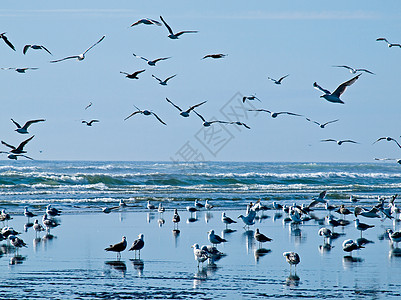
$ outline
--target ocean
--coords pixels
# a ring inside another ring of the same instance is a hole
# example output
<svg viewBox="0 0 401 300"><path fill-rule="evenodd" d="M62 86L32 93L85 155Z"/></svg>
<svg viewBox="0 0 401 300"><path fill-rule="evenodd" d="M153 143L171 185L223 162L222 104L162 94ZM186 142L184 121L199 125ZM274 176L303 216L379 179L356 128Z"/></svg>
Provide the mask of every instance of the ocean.
<svg viewBox="0 0 401 300"><path fill-rule="evenodd" d="M162 201L165 208L184 207L196 199L203 201L207 199L215 206L235 209L253 201L260 199L264 202L280 201L287 204L299 203L317 196L322 190L327 190L327 199L334 202L347 201L351 194L360 200L359 204L368 204L375 203L378 196L389 196L399 192L401 185L401 167L394 163L265 163L239 162L216 162L180 164L172 162L123 162L61 161L1 161L0 166L0 207L10 210L21 210L21 206L41 207L50 203L59 205L66 211L87 211L98 210L100 206L115 204L121 199L139 208L145 208L147 200L158 202Z"/></svg>

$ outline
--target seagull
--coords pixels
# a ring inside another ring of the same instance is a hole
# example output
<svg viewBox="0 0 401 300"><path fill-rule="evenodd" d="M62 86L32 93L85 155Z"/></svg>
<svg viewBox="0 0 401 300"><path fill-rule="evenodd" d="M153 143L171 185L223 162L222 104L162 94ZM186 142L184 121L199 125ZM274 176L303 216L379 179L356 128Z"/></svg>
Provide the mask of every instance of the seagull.
<svg viewBox="0 0 401 300"><path fill-rule="evenodd" d="M233 223L237 223L236 221L227 216L226 216L225 212L222 212L222 219L221 217L222 222L226 225L226 229L229 227L227 226Z"/></svg>
<svg viewBox="0 0 401 300"><path fill-rule="evenodd" d="M121 74L125 74L127 76L124 76L130 79L138 79L140 78L136 76L145 71L145 69L142 70L140 70L135 72L131 74L128 74L130 73L120 71Z"/></svg>
<svg viewBox="0 0 401 300"><path fill-rule="evenodd" d="M129 251L135 251L135 259L136 257L136 251L138 251L139 253L139 258L140 260L140 251L144 246L144 236L142 233L138 235L138 239L135 240L132 245Z"/></svg>
<svg viewBox="0 0 401 300"><path fill-rule="evenodd" d="M350 143L359 144L358 142L351 140L341 140L327 139L323 139L325 140L321 140L321 142L335 142L339 145L343 145L342 144L347 142Z"/></svg>
<svg viewBox="0 0 401 300"><path fill-rule="evenodd" d="M137 56L134 52L133 54L134 56L140 58L144 60L149 64L147 65L154 66L155 66L157 62L171 58L172 57L167 57L159 58L152 60L150 60L144 57L140 56Z"/></svg>
<svg viewBox="0 0 401 300"><path fill-rule="evenodd" d="M154 205L149 202L151 201L147 201L147 209L151 210L156 209L156 205L155 207Z"/></svg>
<svg viewBox="0 0 401 300"><path fill-rule="evenodd" d="M194 244L190 247L194 249L193 251L195 260L198 262L198 269L199 267L199 263L202 263L208 259L208 256L205 250L200 249L199 244Z"/></svg>
<svg viewBox="0 0 401 300"><path fill-rule="evenodd" d="M390 160L394 160L399 164L401 164L401 159L389 158L373 158L376 160L383 161Z"/></svg>
<svg viewBox="0 0 401 300"><path fill-rule="evenodd" d="M33 227L34 231L35 229L36 235L39 231L40 232L45 230L41 224L40 225L37 219L35 219Z"/></svg>
<svg viewBox="0 0 401 300"><path fill-rule="evenodd" d="M177 33L174 33L171 28L164 20L161 15L160 18L162 22L163 22L170 34L167 36L171 39L178 39L180 35L184 34L185 33L196 33L199 31L181 31Z"/></svg>
<svg viewBox="0 0 401 300"><path fill-rule="evenodd" d="M0 34L0 39L4 39L3 40L9 47L15 51L16 51L15 47L13 45L8 39L5 35L7 33L5 32L4 32Z"/></svg>
<svg viewBox="0 0 401 300"><path fill-rule="evenodd" d="M374 207L370 210L367 210L359 206L356 206L354 209L354 214L356 218L359 215L361 215L368 218L380 218L380 215L378 214L379 210L378 209Z"/></svg>
<svg viewBox="0 0 401 300"><path fill-rule="evenodd" d="M294 265L296 271L296 265L300 263L300 259L299 255L295 252L284 252L283 255L286 259L286 260L290 265L290 269L291 271L291 266Z"/></svg>
<svg viewBox="0 0 401 300"><path fill-rule="evenodd" d="M207 201L209 200L206 200L205 203L205 205L204 205L207 210L211 210L214 206Z"/></svg>
<svg viewBox="0 0 401 300"><path fill-rule="evenodd" d="M357 68L353 68L346 65L336 65L332 67L340 67L348 69L351 72L349 73L356 74L358 72L364 72L375 75L376 74L366 69Z"/></svg>
<svg viewBox="0 0 401 300"><path fill-rule="evenodd" d="M256 214L250 212L249 214L245 216L241 215L237 218L241 218L245 225L244 227L246 226L250 226L255 224L255 218Z"/></svg>
<svg viewBox="0 0 401 300"><path fill-rule="evenodd" d="M211 54L205 55L202 59L210 58L217 59L223 58L228 55L224 54L221 54L221 53L219 54Z"/></svg>
<svg viewBox="0 0 401 300"><path fill-rule="evenodd" d="M51 207L51 204L48 204L46 208L46 212L48 215L53 217L61 215L61 210Z"/></svg>
<svg viewBox="0 0 401 300"><path fill-rule="evenodd" d="M180 107L176 105L170 100L166 97L167 102L169 102L171 104L180 111L180 115L184 117L189 117L189 114L191 111L192 110L207 102L208 101L204 101L198 104L194 105L190 107L185 111L183 111Z"/></svg>
<svg viewBox="0 0 401 300"><path fill-rule="evenodd" d="M392 229L387 229L387 231L385 232L387 232L389 237L391 241L392 242L398 244L401 240L401 232L399 231L395 232L394 233Z"/></svg>
<svg viewBox="0 0 401 300"><path fill-rule="evenodd" d="M382 140L393 141L397 144L400 149L401 147L401 146L396 139L395 139L391 137L382 137L378 139L372 144L374 144Z"/></svg>
<svg viewBox="0 0 401 300"><path fill-rule="evenodd" d="M18 254L18 249L24 247L26 247L27 249L26 243L21 239L13 235L11 235L8 237L11 242L11 243L17 250L17 256Z"/></svg>
<svg viewBox="0 0 401 300"><path fill-rule="evenodd" d="M210 230L208 233L208 238L211 244L212 242L212 245L215 245L226 242L228 241L224 239L214 233L214 230Z"/></svg>
<svg viewBox="0 0 401 300"><path fill-rule="evenodd" d="M113 210L118 209L121 207L119 206L116 206L112 207L103 207L101 208L103 213L108 214L112 212Z"/></svg>
<svg viewBox="0 0 401 300"><path fill-rule="evenodd" d="M272 239L259 232L259 229L257 228L255 233L254 236L255 240L259 242L259 248L261 248L261 244L265 242L269 242L273 240Z"/></svg>
<svg viewBox="0 0 401 300"><path fill-rule="evenodd" d="M283 79L284 79L290 75L288 74L282 77L278 80L276 80L272 78L268 77L268 79L274 82L275 84L280 85Z"/></svg>
<svg viewBox="0 0 401 300"><path fill-rule="evenodd" d="M25 215L28 219L28 220L33 217L38 215L34 214L28 210L28 207L24 207L24 217Z"/></svg>
<svg viewBox="0 0 401 300"><path fill-rule="evenodd" d="M196 198L194 201L194 207L195 207L199 209L200 209L204 208L204 204L200 203Z"/></svg>
<svg viewBox="0 0 401 300"><path fill-rule="evenodd" d="M342 243L343 251L348 252L352 252L353 250L357 250L361 248L365 248L362 246L357 244L357 243L350 239L346 240Z"/></svg>
<svg viewBox="0 0 401 300"><path fill-rule="evenodd" d="M94 104L91 102L85 107L85 111L86 110L92 106Z"/></svg>
<svg viewBox="0 0 401 300"><path fill-rule="evenodd" d="M28 156L21 154L16 154L10 153L6 151L0 151L0 153L4 153L8 154L7 158L10 159L17 160L19 156L20 157L24 157L31 160L35 160L34 159Z"/></svg>
<svg viewBox="0 0 401 300"><path fill-rule="evenodd" d="M174 209L174 213L172 221L173 221L174 225L174 229L178 230L178 224L180 221L180 217L178 213L178 210L176 209ZM175 228L177 225L177 229Z"/></svg>
<svg viewBox="0 0 401 300"><path fill-rule="evenodd" d="M166 86L168 81L176 76L177 74L171 76L167 78L163 81L152 74L152 77L159 81L159 84Z"/></svg>
<svg viewBox="0 0 401 300"><path fill-rule="evenodd" d="M39 122L42 122L46 120L44 119L40 119L27 121L24 125L24 126L20 127L22 126L14 120L12 119L10 120L16 125L17 129L15 131L22 134L28 134L29 132L27 131L29 126L32 124Z"/></svg>
<svg viewBox="0 0 401 300"><path fill-rule="evenodd" d="M341 204L339 208L335 211L338 213L343 215L344 216L351 214L353 213L347 208L346 208L344 204Z"/></svg>
<svg viewBox="0 0 401 300"><path fill-rule="evenodd" d="M303 116L295 113L289 112L274 112L264 109L251 109L247 111L255 111L262 112L260 111L266 112L270 114L272 118L276 118L277 116L281 114L285 114L295 116Z"/></svg>
<svg viewBox="0 0 401 300"><path fill-rule="evenodd" d="M163 206L161 202L160 201L158 208L158 212L161 214L165 212L165 208Z"/></svg>
<svg viewBox="0 0 401 300"><path fill-rule="evenodd" d="M336 90L332 93L329 92L331 91L326 90L321 87L315 82L314 81L313 87L321 91L326 94L320 96L320 97L325 99L330 102L336 103L340 103L344 104L344 102L339 98L342 94L345 91L346 87L351 85L358 79L361 74L362 73L359 74L353 78L345 82L338 86Z"/></svg>
<svg viewBox="0 0 401 300"><path fill-rule="evenodd" d="M243 96L242 101L244 104L246 100L258 100L260 103L261 101L258 97L257 98L255 94L248 96Z"/></svg>
<svg viewBox="0 0 401 300"><path fill-rule="evenodd" d="M49 219L47 214L45 213L42 218L42 222L45 227L46 227L46 231L47 231L49 235L50 233L50 229L58 226L59 224L55 221L51 219Z"/></svg>
<svg viewBox="0 0 401 300"><path fill-rule="evenodd" d="M211 121L207 121L202 117L204 116L202 116L194 110L195 114L199 116L203 122L203 126L205 127L209 127L210 126L214 123L218 123L227 124L231 122L223 121L215 120Z"/></svg>
<svg viewBox="0 0 401 300"><path fill-rule="evenodd" d="M87 49L81 54L67 57L58 60L50 61L52 63L60 62L69 59L78 59L78 61L81 61L85 59L85 54L95 46L101 42L105 37L106 36L102 36L98 41Z"/></svg>
<svg viewBox="0 0 401 300"><path fill-rule="evenodd" d="M126 249L127 245L126 237L124 235L122 238L122 241L116 244L110 246L104 249L106 251L110 251L117 252L117 259L118 261L121 257L121 256L120 252L124 251Z"/></svg>
<svg viewBox="0 0 401 300"><path fill-rule="evenodd" d="M373 228L374 226L375 225L364 224L366 223L361 223L357 217L355 220L355 228L361 232L361 239L362 237L362 232L370 228Z"/></svg>
<svg viewBox="0 0 401 300"><path fill-rule="evenodd" d="M96 122L101 122L98 120L94 119L90 121L89 122L84 120L80 123L84 123L88 126L92 126L92 124Z"/></svg>
<svg viewBox="0 0 401 300"><path fill-rule="evenodd" d="M322 124L316 121L309 119L311 118L306 118L307 121L317 124L320 128L325 128L326 125L339 121L339 119L334 120L323 123Z"/></svg>
<svg viewBox="0 0 401 300"><path fill-rule="evenodd" d="M154 112L147 110L141 110L137 107L134 105L137 110L137 111L134 112L124 119L125 120L126 120L134 115L139 113L144 115L146 116L150 115L154 115L157 119L160 122L165 125L168 125L160 119Z"/></svg>
<svg viewBox="0 0 401 300"><path fill-rule="evenodd" d="M12 149L10 152L14 154L20 154L25 153L27 152L23 150L24 146L35 136L33 134L33 136L24 141L20 143L18 147L15 147L3 141L1 141L2 144Z"/></svg>
<svg viewBox="0 0 401 300"><path fill-rule="evenodd" d="M143 18L145 19L141 19L130 25L130 27L132 27L140 24L149 25L153 25L162 26L162 25L159 21L147 18Z"/></svg>
<svg viewBox="0 0 401 300"><path fill-rule="evenodd" d="M376 41L385 41L390 49L391 47L396 46L397 46L401 48L401 44L396 43L398 44L387 42L389 41L385 38L377 38Z"/></svg>
<svg viewBox="0 0 401 300"><path fill-rule="evenodd" d="M24 67L26 68L17 68L10 67L6 68L0 68L3 70L14 70L19 73L26 73L27 70L36 70L39 68Z"/></svg>
<svg viewBox="0 0 401 300"><path fill-rule="evenodd" d="M326 190L322 191L319 195L318 198L316 198L312 197L312 201L313 200L309 205L309 207L312 207L316 205L317 204L321 203L325 204L328 202L323 198L325 198L327 191Z"/></svg>
<svg viewBox="0 0 401 300"><path fill-rule="evenodd" d="M323 227L325 228L320 228L318 232L319 237L320 236L323 236L325 241L327 237L328 238L330 238L332 235L332 231L330 229Z"/></svg>
<svg viewBox="0 0 401 300"><path fill-rule="evenodd" d="M47 49L47 48L42 45L25 45L23 49L23 54L25 55L28 50L28 49L32 48L31 49L37 50L42 49L44 50L51 55L53 54Z"/></svg>

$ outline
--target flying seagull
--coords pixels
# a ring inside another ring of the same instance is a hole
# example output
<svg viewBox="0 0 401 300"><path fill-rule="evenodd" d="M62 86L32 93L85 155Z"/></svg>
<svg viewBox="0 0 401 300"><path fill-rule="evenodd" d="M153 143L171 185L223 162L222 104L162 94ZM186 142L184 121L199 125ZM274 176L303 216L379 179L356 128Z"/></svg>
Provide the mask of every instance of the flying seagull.
<svg viewBox="0 0 401 300"><path fill-rule="evenodd" d="M0 153L5 153L9 155L7 157L10 159L17 160L19 156L20 157L24 157L28 159L32 160L34 159L30 157L22 154L15 154L4 151L0 151Z"/></svg>
<svg viewBox="0 0 401 300"><path fill-rule="evenodd" d="M323 139L325 140L321 140L321 142L335 142L339 145L343 145L342 144L347 142L349 143L353 143L357 144L359 143L352 140L341 140L327 139Z"/></svg>
<svg viewBox="0 0 401 300"><path fill-rule="evenodd" d="M389 158L374 158L375 160L382 161L393 160L397 162L399 164L401 164L401 159Z"/></svg>
<svg viewBox="0 0 401 300"><path fill-rule="evenodd" d="M127 76L124 76L130 79L138 79L140 78L136 76L145 71L145 69L142 70L140 70L135 72L131 74L124 72L120 71L121 74L125 74Z"/></svg>
<svg viewBox="0 0 401 300"><path fill-rule="evenodd" d="M28 49L32 48L30 49L38 50L42 49L44 50L51 55L53 54L47 49L47 48L42 45L28 45L28 44L24 46L23 51L24 56L28 50Z"/></svg>
<svg viewBox="0 0 401 300"><path fill-rule="evenodd" d="M391 43L385 38L377 38L376 41L382 41L386 42L389 48L393 47L394 46L400 47L401 49L401 44L396 43L395 45L395 43Z"/></svg>
<svg viewBox="0 0 401 300"><path fill-rule="evenodd" d="M7 68L0 68L3 70L14 70L19 73L26 73L27 70L36 70L39 68L28 68L30 67L22 68L15 68L9 67Z"/></svg>
<svg viewBox="0 0 401 300"><path fill-rule="evenodd" d="M5 36L6 32L4 32L0 34L0 39L4 39L3 40L9 47L15 51L16 51L16 50L13 44L9 41L7 37Z"/></svg>
<svg viewBox="0 0 401 300"><path fill-rule="evenodd" d="M91 101L85 108L85 110L92 106L93 104Z"/></svg>
<svg viewBox="0 0 401 300"><path fill-rule="evenodd" d="M211 121L207 121L202 117L204 116L202 116L194 110L195 114L199 116L203 122L203 126L205 127L209 127L210 126L214 123L220 123L227 124L231 122L223 121L215 120Z"/></svg>
<svg viewBox="0 0 401 300"><path fill-rule="evenodd" d="M284 79L290 75L288 74L282 77L278 80L276 80L270 77L267 78L275 83L275 84L280 85L283 79Z"/></svg>
<svg viewBox="0 0 401 300"><path fill-rule="evenodd" d="M233 122L228 122L228 124L232 124L236 125L243 126L248 129L250 129L250 127L246 124L242 122L236 121L231 121Z"/></svg>
<svg viewBox="0 0 401 300"><path fill-rule="evenodd" d="M105 37L106 36L102 36L98 41L87 49L81 54L67 57L58 60L50 61L52 63L60 62L69 59L78 59L78 61L81 61L85 59L85 54L95 46L101 42Z"/></svg>
<svg viewBox="0 0 401 300"><path fill-rule="evenodd" d="M152 74L152 77L159 81L159 84L166 86L168 81L176 76L177 74L171 76L167 78L163 81Z"/></svg>
<svg viewBox="0 0 401 300"><path fill-rule="evenodd" d="M144 115L146 116L150 115L154 115L157 119L160 122L165 125L168 125L160 119L154 112L147 110L141 110L137 107L134 104L134 107L138 110L134 112L124 119L124 121L133 116L134 115L139 113Z"/></svg>
<svg viewBox="0 0 401 300"><path fill-rule="evenodd" d="M372 144L374 144L382 140L393 141L401 148L401 146L398 142L398 141L391 137L382 137L378 139Z"/></svg>
<svg viewBox="0 0 401 300"><path fill-rule="evenodd" d="M162 21L168 30L170 34L167 36L171 39L178 39L180 35L184 34L185 33L196 33L199 31L181 31L177 33L174 33L171 28L164 20L161 15L160 17L161 21Z"/></svg>
<svg viewBox="0 0 401 300"><path fill-rule="evenodd" d="M141 19L137 21L130 25L130 27L132 27L140 24L149 25L153 25L162 26L162 25L159 21L147 18L143 18L145 19Z"/></svg>
<svg viewBox="0 0 401 300"><path fill-rule="evenodd" d="M345 65L336 65L332 67L340 67L348 69L351 72L349 73L356 74L358 72L364 72L375 75L376 74L366 69L358 68L353 68L349 66Z"/></svg>
<svg viewBox="0 0 401 300"><path fill-rule="evenodd" d="M150 60L144 57L140 56L137 56L134 52L133 54L134 56L141 59L145 60L148 64L148 65L153 66L155 66L157 62L171 58L172 57L165 57L159 58L152 60Z"/></svg>
<svg viewBox="0 0 401 300"><path fill-rule="evenodd" d="M19 133L24 134L28 134L29 132L27 131L29 126L32 124L39 122L42 122L46 120L44 119L40 119L27 121L24 125L24 126L20 127L22 126L14 120L12 118L11 120L17 127L16 131Z"/></svg>
<svg viewBox="0 0 401 300"><path fill-rule="evenodd" d="M84 123L88 126L93 126L91 125L95 122L99 122L99 120L94 119L88 122L84 120L81 122Z"/></svg>
<svg viewBox="0 0 401 300"><path fill-rule="evenodd" d="M309 119L311 118L306 118L307 121L317 124L320 128L325 128L326 125L339 121L339 119L334 120L323 123L322 124L316 121Z"/></svg>
<svg viewBox="0 0 401 300"><path fill-rule="evenodd" d="M320 96L320 97L325 99L330 102L336 103L340 103L344 104L344 102L339 98L344 91L345 91L346 87L351 85L358 79L361 74L362 73L359 74L353 78L345 82L338 86L336 90L332 93L329 92L331 91L326 90L321 87L315 82L314 81L313 87L321 91L326 94Z"/></svg>
<svg viewBox="0 0 401 300"><path fill-rule="evenodd" d="M247 111L256 111L260 112L261 111L266 112L270 114L272 118L276 118L277 116L281 114L285 114L295 116L303 116L295 113L289 112L274 112L264 109L252 109Z"/></svg>
<svg viewBox="0 0 401 300"><path fill-rule="evenodd" d="M10 152L16 154L20 154L25 153L27 152L23 150L24 146L35 136L33 134L33 136L24 141L20 143L18 147L15 147L3 141L1 141L2 144L12 149Z"/></svg>
<svg viewBox="0 0 401 300"><path fill-rule="evenodd" d="M217 59L223 58L228 55L224 54L221 54L221 53L219 54L211 54L205 55L202 59L210 58Z"/></svg>
<svg viewBox="0 0 401 300"><path fill-rule="evenodd" d="M248 96L243 96L242 101L244 104L246 100L258 100L260 103L261 101L258 97L257 98L255 94Z"/></svg>
<svg viewBox="0 0 401 300"><path fill-rule="evenodd" d="M166 97L167 102L169 102L171 104L180 111L180 115L184 117L189 117L189 113L195 108L207 102L208 101L204 101L198 104L192 106L188 109L185 111L183 111L180 107L176 105L170 100Z"/></svg>

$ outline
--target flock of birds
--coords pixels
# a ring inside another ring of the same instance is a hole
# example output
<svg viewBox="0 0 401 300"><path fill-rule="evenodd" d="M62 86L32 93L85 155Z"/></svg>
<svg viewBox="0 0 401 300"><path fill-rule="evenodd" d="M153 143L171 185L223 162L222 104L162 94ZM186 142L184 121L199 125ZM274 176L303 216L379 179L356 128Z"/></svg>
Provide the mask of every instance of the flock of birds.
<svg viewBox="0 0 401 300"><path fill-rule="evenodd" d="M332 92L322 87L315 81L312 86L324 94L319 96L329 102L343 104L344 102L340 97L345 92L346 88L354 84L360 77L362 73L374 75L376 74L366 68L356 68L346 65L334 65L333 67L348 69L353 74L357 74L352 78L342 83ZM233 121L219 120L209 120L196 110L201 106L207 102L205 101L189 107L186 111L166 97L167 102L180 111L180 116L189 117L192 111L200 118L203 126L208 127L217 123L221 124L242 126L248 129L251 127L240 120ZM173 40L181 38L185 34L195 34L199 31L193 30L186 30L175 32L161 15L159 20L144 18L130 24L130 28L142 25L166 27L168 33L167 37ZM17 159L21 157L33 159L23 153L27 153L23 148L29 140L29 139L22 142L18 147L2 142L6 146L12 149L11 151L1 151L0 153L8 154L8 159ZM66 57L50 61L50 63L57 63L73 59L80 61L84 60L87 53L104 40L106 36L102 36L100 39L80 54L67 56ZM136 115L152 116L163 125L167 125L160 115L151 110L145 109L141 109L135 106L136 110L123 119L126 120ZM292 112L284 111L274 112L268 109L262 108L258 109L251 109L248 111L263 112L268 113L273 118L283 115L298 117L305 117L303 115ZM154 67L160 62L170 59L172 57L161 57L154 59L150 59L133 53L134 57L145 61L149 67ZM54 55L44 45L28 44L21 49L25 56L29 50L40 50L44 51L50 55ZM126 78L138 80L142 74L147 69L142 69L132 72L120 71ZM334 142L340 145L346 143L359 144L359 142L349 139L335 139L329 138L320 140L322 142ZM177 75L177 73L162 79L152 73L152 77L162 86L165 86ZM322 128L339 121L339 119L332 120L321 123L305 116L307 121L317 125ZM224 59L228 54L219 53L203 55L202 59ZM27 129L29 125L35 122L44 121L44 119L28 121L23 128L13 121L18 127L17 133L27 133ZM16 52L16 49L6 35L5 31L0 36L7 46ZM266 77L277 85L282 85L284 81L290 74L287 74L277 79ZM388 47L400 47L401 44L391 43L385 38L381 37L375 40L379 42L383 41L387 43ZM262 101L254 95L243 96L243 102L256 100L260 102ZM88 126L92 126L100 121L97 119L90 120L82 120L82 123ZM5 69L13 69L20 73L24 73L28 70L34 70L38 68L2 68ZM401 164L401 160L390 158L376 158L376 160L394 160ZM395 141L400 146L394 138L388 137L381 137L376 142L383 139ZM92 106L92 102L84 108L87 109Z"/></svg>

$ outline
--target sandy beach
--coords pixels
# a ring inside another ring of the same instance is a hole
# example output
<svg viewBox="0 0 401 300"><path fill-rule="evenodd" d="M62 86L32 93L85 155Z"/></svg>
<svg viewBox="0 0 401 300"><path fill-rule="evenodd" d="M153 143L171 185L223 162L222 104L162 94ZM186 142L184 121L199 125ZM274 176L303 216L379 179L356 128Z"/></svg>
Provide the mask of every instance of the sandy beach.
<svg viewBox="0 0 401 300"><path fill-rule="evenodd" d="M16 215L9 225L22 232L20 236L27 244L27 248L20 249L19 254L24 258L16 263L13 252L3 254L0 258L0 279L3 299L51 298L60 299L91 299L96 298L119 299L124 298L147 299L228 299L283 298L346 298L351 299L400 297L401 257L394 255L387 239L383 238L385 230L394 226L391 220L381 221L377 219L361 220L376 226L363 233L364 237L374 242L355 252L352 260L343 257L349 255L342 251L341 243L347 238L355 239L360 236L353 223L343 229L335 229L344 235L333 241L331 250L322 247L324 239L316 234L322 226L315 219L296 226L285 222L272 210L267 211L248 232L244 230L242 222L237 217L245 210L226 210L227 215L240 222L230 226L235 232L224 233L225 226L221 221L221 211L217 208L197 213L197 222L188 222L189 212L181 210L180 235L173 235L172 210L167 210L162 217L156 212L151 213L135 208L128 208L123 211L117 211L109 214L97 213L67 213L59 217L61 225L52 230L53 239L35 239L35 232L30 228L23 233L26 217ZM208 245L207 232L212 229L228 241L217 248L227 255L210 267L206 262L198 268L190 245ZM128 249L140 233L144 233L145 247L141 250L141 260L134 260L134 253L125 250L120 261L116 261L116 254L104 251L105 247L120 241L123 235L127 237ZM259 256L253 235L256 228L274 241L263 244L268 253ZM283 251L296 251L301 256L301 263L290 274L290 268L282 255ZM319 210L314 213L319 218L323 218L327 212ZM7 243L2 241L3 249Z"/></svg>

